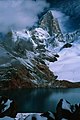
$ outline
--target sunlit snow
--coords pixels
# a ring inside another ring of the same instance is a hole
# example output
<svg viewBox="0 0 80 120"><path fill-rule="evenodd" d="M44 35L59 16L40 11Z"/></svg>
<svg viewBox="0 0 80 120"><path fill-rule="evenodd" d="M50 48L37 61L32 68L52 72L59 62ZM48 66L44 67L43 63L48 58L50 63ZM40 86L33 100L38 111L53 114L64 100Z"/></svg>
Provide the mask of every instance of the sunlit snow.
<svg viewBox="0 0 80 120"><path fill-rule="evenodd" d="M54 62L55 63L50 62L49 65L50 70L54 72L56 76L57 75L58 76L58 80L67 80L73 82L80 82L80 45L76 44L72 44L74 45L70 48L65 48L63 49L58 53L60 57L59 56L58 61Z"/></svg>

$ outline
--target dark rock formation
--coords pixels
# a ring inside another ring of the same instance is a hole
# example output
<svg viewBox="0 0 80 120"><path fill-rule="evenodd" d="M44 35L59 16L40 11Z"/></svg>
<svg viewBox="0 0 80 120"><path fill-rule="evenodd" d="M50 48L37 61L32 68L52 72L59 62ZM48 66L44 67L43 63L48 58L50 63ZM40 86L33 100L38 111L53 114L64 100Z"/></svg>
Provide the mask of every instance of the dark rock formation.
<svg viewBox="0 0 80 120"><path fill-rule="evenodd" d="M57 105L55 113L49 111L44 113L38 114L40 113L32 114L31 114L27 116L26 117L26 114L24 118L22 114L21 117L22 118L18 118L16 119L23 120L47 120L45 119L50 120L80 120L80 104L77 104L73 105L66 100L64 99L60 99L60 100ZM17 108L15 102L4 96L0 97L0 118L4 118L2 117L7 116L14 118L16 117L17 112Z"/></svg>
<svg viewBox="0 0 80 120"><path fill-rule="evenodd" d="M48 112L42 113L41 116L44 117L45 117L49 120L55 120L55 116L54 113L50 112L49 110Z"/></svg>
<svg viewBox="0 0 80 120"><path fill-rule="evenodd" d="M52 87L57 88L55 87L60 88L80 88L80 82L76 82L74 83L64 80L59 81L61 80L54 80L56 81L51 84L53 84Z"/></svg>
<svg viewBox="0 0 80 120"><path fill-rule="evenodd" d="M36 114L38 113L34 114L31 114L26 117L26 115L24 119L22 116L23 119L21 120L41 120L39 119L43 120L47 120L45 119L50 120L80 120L80 104L77 104L73 105L69 103L69 102L64 99L61 99L57 105L55 113L49 111L41 114Z"/></svg>
<svg viewBox="0 0 80 120"><path fill-rule="evenodd" d="M44 62L43 62L38 59L38 60L37 62L37 58L35 61L34 59L32 63L35 65L32 69L28 68L27 68L23 65L19 64L15 65L17 64L10 66L12 67L1 68L0 77L1 81L0 82L0 90L9 89L24 88L28 88L43 87L48 87L48 86L50 82L55 80L57 78L54 75L49 69Z"/></svg>
<svg viewBox="0 0 80 120"><path fill-rule="evenodd" d="M3 97L0 97L0 118L5 117L3 116L7 116L15 118L17 113L17 109L16 104L13 100L11 100L5 96L1 96Z"/></svg>
<svg viewBox="0 0 80 120"><path fill-rule="evenodd" d="M67 43L61 48L67 48L72 47L72 44L68 43Z"/></svg>
<svg viewBox="0 0 80 120"><path fill-rule="evenodd" d="M45 119L50 120L55 120L54 114L51 112L47 112L42 114L41 115L37 114L28 115L24 120L47 120Z"/></svg>
<svg viewBox="0 0 80 120"><path fill-rule="evenodd" d="M61 32L57 19L54 18L51 11L48 11L41 19L39 24L41 24L39 26L45 30L47 30L50 35L53 36L55 34L53 33L60 34L61 34Z"/></svg>
<svg viewBox="0 0 80 120"><path fill-rule="evenodd" d="M62 120L60 119L64 118L68 120L80 120L80 104L71 105L69 102L63 99L61 99L58 104L56 110L56 115L55 120Z"/></svg>
<svg viewBox="0 0 80 120"><path fill-rule="evenodd" d="M58 104L56 110L56 120L61 120L63 118L70 120L71 120L72 116L72 112L71 107L72 107L70 103L68 101L61 99Z"/></svg>

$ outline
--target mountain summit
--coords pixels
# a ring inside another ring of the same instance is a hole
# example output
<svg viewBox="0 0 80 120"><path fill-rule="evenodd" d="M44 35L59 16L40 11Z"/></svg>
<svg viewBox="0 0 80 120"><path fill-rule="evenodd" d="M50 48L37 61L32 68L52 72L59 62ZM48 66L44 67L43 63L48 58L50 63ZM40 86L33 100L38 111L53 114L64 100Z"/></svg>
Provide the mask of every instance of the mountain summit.
<svg viewBox="0 0 80 120"><path fill-rule="evenodd" d="M48 31L48 33L52 36L55 34L61 34L61 30L60 29L59 24L56 18L55 19L52 13L52 11L48 11L45 15L43 15L39 23L40 25L38 26L42 28L47 31Z"/></svg>

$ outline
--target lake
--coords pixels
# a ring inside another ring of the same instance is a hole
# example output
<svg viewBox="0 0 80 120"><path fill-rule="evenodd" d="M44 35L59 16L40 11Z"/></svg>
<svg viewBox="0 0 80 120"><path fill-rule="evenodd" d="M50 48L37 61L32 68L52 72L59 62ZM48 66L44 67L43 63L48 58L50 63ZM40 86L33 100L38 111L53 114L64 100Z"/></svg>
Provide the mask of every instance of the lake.
<svg viewBox="0 0 80 120"><path fill-rule="evenodd" d="M56 106L58 102L61 98L63 98L67 100L73 104L78 103L80 103L80 88L62 89L54 89L50 88L48 89L40 88L42 89L38 88L40 89L22 89L6 91L0 91L0 95L5 95L9 97L11 98L9 99L14 99L16 102L18 110L18 112L26 113L33 112L33 113L36 112L41 112L52 111L54 112L56 108Z"/></svg>

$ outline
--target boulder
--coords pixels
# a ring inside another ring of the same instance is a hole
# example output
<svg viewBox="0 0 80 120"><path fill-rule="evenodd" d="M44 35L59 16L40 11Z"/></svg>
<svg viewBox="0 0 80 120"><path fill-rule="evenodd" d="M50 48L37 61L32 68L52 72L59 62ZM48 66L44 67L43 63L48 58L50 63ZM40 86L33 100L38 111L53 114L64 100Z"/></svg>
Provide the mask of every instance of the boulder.
<svg viewBox="0 0 80 120"><path fill-rule="evenodd" d="M57 105L56 112L56 120L62 120L63 118L69 120L80 120L80 104L71 105L69 102L64 99L61 99Z"/></svg>
<svg viewBox="0 0 80 120"><path fill-rule="evenodd" d="M44 117L45 117L49 120L55 120L55 116L54 113L50 112L49 110L48 112L42 113L41 116Z"/></svg>
<svg viewBox="0 0 80 120"><path fill-rule="evenodd" d="M72 107L70 103L64 99L61 99L57 105L56 110L56 120L61 120L63 118L70 120L71 120L72 116L72 112L71 107Z"/></svg>
<svg viewBox="0 0 80 120"><path fill-rule="evenodd" d="M72 44L70 43L65 43L67 44L63 45L63 48L62 46L60 50L62 50L64 48L68 48L72 47Z"/></svg>
<svg viewBox="0 0 80 120"><path fill-rule="evenodd" d="M26 120L46 120L46 117L42 117L38 114L30 114L32 115L28 115L25 119Z"/></svg>
<svg viewBox="0 0 80 120"><path fill-rule="evenodd" d="M12 99L11 101L8 97L4 96L1 96L0 99L0 118L7 116L14 118L16 117L17 111L16 104Z"/></svg>

